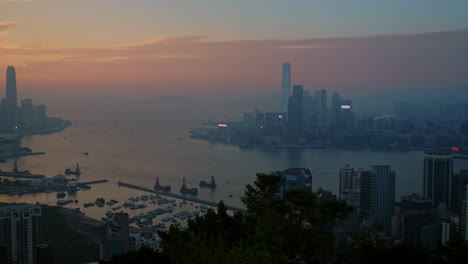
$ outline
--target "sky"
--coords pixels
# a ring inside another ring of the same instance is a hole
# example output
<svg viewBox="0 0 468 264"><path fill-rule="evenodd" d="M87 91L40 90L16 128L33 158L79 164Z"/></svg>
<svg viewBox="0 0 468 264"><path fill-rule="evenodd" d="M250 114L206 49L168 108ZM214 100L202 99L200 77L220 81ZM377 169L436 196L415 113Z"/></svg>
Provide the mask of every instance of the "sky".
<svg viewBox="0 0 468 264"><path fill-rule="evenodd" d="M17 71L19 86L26 91L49 93L137 96L227 94L246 94L259 95L279 92L281 84L281 62L292 62L293 82L310 90L327 89L349 94L362 94L393 89L456 87L468 86L468 1L404 0L381 1L369 0L240 0L234 1L206 0L0 0L0 69L13 64ZM0 88L4 87L5 74L0 74Z"/></svg>

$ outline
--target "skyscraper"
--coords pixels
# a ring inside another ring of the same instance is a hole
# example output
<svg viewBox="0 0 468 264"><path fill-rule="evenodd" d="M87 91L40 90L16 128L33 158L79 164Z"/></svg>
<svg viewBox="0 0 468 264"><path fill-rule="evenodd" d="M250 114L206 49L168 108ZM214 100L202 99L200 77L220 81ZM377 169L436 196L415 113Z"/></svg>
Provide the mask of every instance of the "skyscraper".
<svg viewBox="0 0 468 264"><path fill-rule="evenodd" d="M370 173L361 173L360 212L363 218L371 218L377 226L381 228L388 234L391 232L391 220L393 215L395 200L395 172L391 171L391 167L387 165L372 166Z"/></svg>
<svg viewBox="0 0 468 264"><path fill-rule="evenodd" d="M353 187L353 183L354 169L349 167L348 163L345 168L340 169L339 176L339 199L342 199L343 197L344 192L349 189L354 189Z"/></svg>
<svg viewBox="0 0 468 264"><path fill-rule="evenodd" d="M448 208L452 208L451 197L453 166L453 160L452 155L448 154L440 153L426 153L424 160L424 168L423 191L423 195L428 198L432 200L432 206L437 207L440 203L444 203Z"/></svg>
<svg viewBox="0 0 468 264"><path fill-rule="evenodd" d="M468 184L464 186L465 188L465 199L462 203L462 208L461 212L462 224L461 228L462 232L461 233L464 238L464 239L468 241Z"/></svg>
<svg viewBox="0 0 468 264"><path fill-rule="evenodd" d="M315 103L318 122L319 124L323 126L323 127L327 125L327 94L326 90L320 90L315 92Z"/></svg>
<svg viewBox="0 0 468 264"><path fill-rule="evenodd" d="M5 101L6 105L5 109L6 113L5 112L6 124L7 128L12 129L17 125L17 116L18 112L17 99L16 75L15 70L13 66L8 66L6 73L6 99Z"/></svg>
<svg viewBox="0 0 468 264"><path fill-rule="evenodd" d="M450 209L460 215L463 213L461 211L463 207L462 205L462 201L466 199L465 188L467 184L468 186L468 170L462 168L459 172L454 174L452 178L451 201L451 205Z"/></svg>
<svg viewBox="0 0 468 264"><path fill-rule="evenodd" d="M38 205L23 205L16 205L0 207L0 243L6 244L8 257L13 263L24 264L30 264L34 263L36 251L36 245L42 240L41 213L41 207Z"/></svg>
<svg viewBox="0 0 468 264"><path fill-rule="evenodd" d="M331 116L332 119L330 123L334 126L334 128L338 131L345 129L349 129L353 127L352 100L346 100L340 97L339 93L332 93Z"/></svg>
<svg viewBox="0 0 468 264"><path fill-rule="evenodd" d="M360 204L360 198L361 178L361 174L364 172L360 170L356 171L347 164L345 168L340 169L339 178L339 199L344 200L347 204L352 206L359 210Z"/></svg>
<svg viewBox="0 0 468 264"><path fill-rule="evenodd" d="M303 124L303 86L299 85L293 85L293 94L290 96L288 106L288 136L292 143L297 143L302 136Z"/></svg>
<svg viewBox="0 0 468 264"><path fill-rule="evenodd" d="M291 84L291 64L289 63L283 63L282 68L282 82L281 99L281 112L286 113L288 112L288 103L290 94Z"/></svg>

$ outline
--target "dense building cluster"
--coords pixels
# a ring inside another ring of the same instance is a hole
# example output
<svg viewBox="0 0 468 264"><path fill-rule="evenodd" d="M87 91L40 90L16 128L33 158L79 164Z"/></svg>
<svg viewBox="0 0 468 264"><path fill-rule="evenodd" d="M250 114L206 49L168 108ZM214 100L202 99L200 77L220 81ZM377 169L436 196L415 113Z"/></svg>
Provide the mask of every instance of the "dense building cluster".
<svg viewBox="0 0 468 264"><path fill-rule="evenodd" d="M393 115L379 113L379 109L375 109L375 113L356 113L352 100L342 98L339 93L333 92L330 98L328 90L318 90L314 92L305 90L302 85L291 85L291 63L284 63L281 96L281 112L262 112L256 108L253 112L244 113L242 121L234 122L211 123L218 126L214 129L205 128L191 130L193 137L212 141L243 145L280 145L294 144L315 146L358 147L364 147L398 149L459 148L468 147L468 104L450 104L444 105L407 102L403 98L399 101L393 103Z"/></svg>
<svg viewBox="0 0 468 264"><path fill-rule="evenodd" d="M39 129L44 129L47 124L47 109L45 105L33 105L32 100L28 99L21 100L21 104L19 107L18 105L16 75L15 67L9 66L6 73L6 97L1 99L0 110L0 130L4 132L12 132L21 131L28 132Z"/></svg>
<svg viewBox="0 0 468 264"><path fill-rule="evenodd" d="M49 263L47 262L38 262L38 257L45 260L44 251L44 246L42 242L42 213L40 205L26 205L20 205L4 206L0 207L0 263L19 263L23 264L44 263Z"/></svg>
<svg viewBox="0 0 468 264"><path fill-rule="evenodd" d="M453 170L453 155L445 153L425 153L424 158L423 185L422 194L415 193L401 197L401 202L396 202L396 174L389 165L379 165L373 166L369 169L355 169L347 165L339 171L339 184L337 197L326 191L320 191L321 195L325 195L330 199L341 199L354 208L347 220L339 224L348 233L354 233L366 230L372 230L398 243L403 242L408 245L432 249L436 249L457 235L468 241L468 170L462 169L456 174ZM283 178L282 184L278 190L277 197L282 198L285 190L298 189L312 190L312 174L309 169L299 168L293 168L275 173Z"/></svg>
<svg viewBox="0 0 468 264"><path fill-rule="evenodd" d="M351 214L352 220L360 224L359 228L373 229L384 233L390 238L414 246L435 249L447 242L457 233L464 239L468 240L467 212L468 200L468 170L462 170L454 174L453 167L453 155L444 153L426 153L424 158L423 187L422 194L413 194L401 197L401 202L395 202L395 174L388 165L374 166L369 170L351 168L347 166L339 171L339 199L343 200L354 208L354 214Z"/></svg>

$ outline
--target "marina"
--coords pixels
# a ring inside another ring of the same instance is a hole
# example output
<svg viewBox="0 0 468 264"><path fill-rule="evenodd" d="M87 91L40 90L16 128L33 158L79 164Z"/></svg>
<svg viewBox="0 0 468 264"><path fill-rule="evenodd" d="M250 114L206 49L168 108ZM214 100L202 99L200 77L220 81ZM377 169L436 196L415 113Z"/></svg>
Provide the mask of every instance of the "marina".
<svg viewBox="0 0 468 264"><path fill-rule="evenodd" d="M158 191L149 189L144 187L131 184L125 183L119 181L118 184L120 186L139 190L147 192L154 193L161 195L167 196L173 198L180 199L204 205L216 207L218 206L218 203L199 199L193 197L165 192ZM243 211L245 210L237 207L226 205L227 209L234 212Z"/></svg>

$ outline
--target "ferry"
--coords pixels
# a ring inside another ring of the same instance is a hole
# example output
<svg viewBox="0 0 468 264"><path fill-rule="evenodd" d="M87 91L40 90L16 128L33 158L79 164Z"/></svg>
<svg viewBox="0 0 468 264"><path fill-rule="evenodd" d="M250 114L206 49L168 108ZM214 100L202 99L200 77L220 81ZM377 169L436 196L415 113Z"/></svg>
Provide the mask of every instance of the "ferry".
<svg viewBox="0 0 468 264"><path fill-rule="evenodd" d="M154 190L156 191L169 192L171 191L171 187L170 186L166 186L160 185L159 181L159 177L157 177L156 182L154 186Z"/></svg>
<svg viewBox="0 0 468 264"><path fill-rule="evenodd" d="M198 189L196 188L187 188L186 184L186 180L187 179L183 178L183 182L180 190L180 193L185 194L194 195L195 197L198 193Z"/></svg>
<svg viewBox="0 0 468 264"><path fill-rule="evenodd" d="M217 184L215 183L214 176L211 176L211 180L210 183L208 183L205 181L200 181L199 186L203 188L203 187L205 188L209 188L213 190L214 189L217 187Z"/></svg>
<svg viewBox="0 0 468 264"><path fill-rule="evenodd" d="M67 175L77 175L77 176L81 175L81 171L80 170L78 162L76 165L75 171L70 170L72 169L67 168L64 173Z"/></svg>

